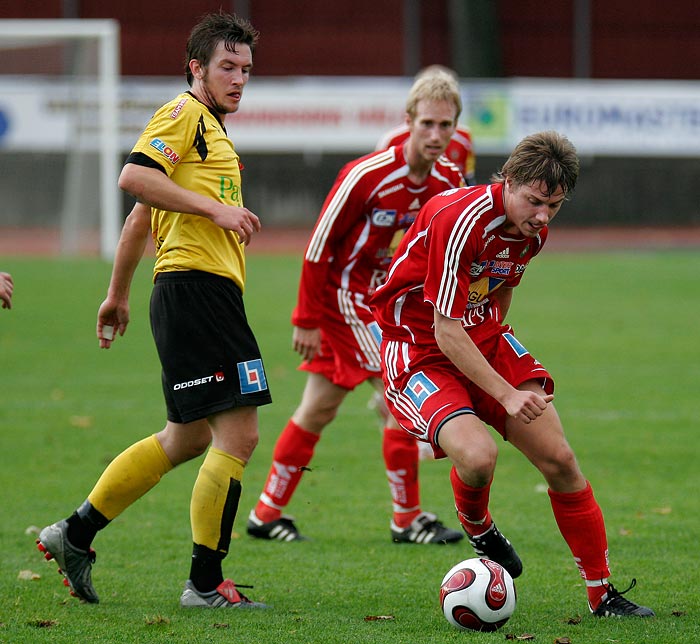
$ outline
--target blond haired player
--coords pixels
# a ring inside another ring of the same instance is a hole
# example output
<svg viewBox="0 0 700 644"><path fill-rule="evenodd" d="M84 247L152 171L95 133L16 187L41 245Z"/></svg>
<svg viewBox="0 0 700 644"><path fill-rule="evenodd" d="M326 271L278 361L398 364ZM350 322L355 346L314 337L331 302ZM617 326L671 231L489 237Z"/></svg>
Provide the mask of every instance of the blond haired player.
<svg viewBox="0 0 700 644"><path fill-rule="evenodd" d="M404 144L354 160L342 169L326 199L305 252L297 304L293 314L293 346L304 360L301 367L308 375L301 401L276 442L271 468L258 503L249 515L248 533L256 538L292 541L302 538L293 520L284 512L312 458L323 429L333 420L348 392L364 382L381 389L378 328L366 303L369 296L382 283L397 244L424 203L435 194L464 184L460 171L443 156L461 109L460 95L450 77L432 76L416 81L407 99L406 120L410 135ZM421 510L418 479L418 447L415 440L400 430L390 417L383 432L383 455L394 508L389 531L394 542L441 544L461 540L463 533L445 527L434 514Z"/></svg>
<svg viewBox="0 0 700 644"><path fill-rule="evenodd" d="M460 168L468 185L473 185L475 181L476 158L471 131L461 123L457 123L444 154L456 165ZM403 123L385 133L377 143L376 150L383 150L402 143L409 137L409 131L407 125ZM453 70L440 65L431 65L420 71L416 76L416 80L435 74L446 75L452 78L458 91L457 77Z"/></svg>

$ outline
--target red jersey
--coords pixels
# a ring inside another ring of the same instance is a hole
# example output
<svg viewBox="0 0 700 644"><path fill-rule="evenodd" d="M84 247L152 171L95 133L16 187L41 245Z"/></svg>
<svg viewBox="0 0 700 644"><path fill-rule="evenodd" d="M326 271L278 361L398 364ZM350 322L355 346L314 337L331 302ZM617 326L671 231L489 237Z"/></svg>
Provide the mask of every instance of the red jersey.
<svg viewBox="0 0 700 644"><path fill-rule="evenodd" d="M418 186L408 179L409 167L403 153L403 146L398 146L362 157L344 166L327 196L305 252L297 305L292 317L293 325L305 328L319 328L330 311L336 313L351 299L357 306L383 282L394 252L406 229L411 225L422 206L438 193L464 185L462 174L456 166L442 156L435 162L427 179ZM363 303L368 319L372 319L368 307Z"/></svg>
<svg viewBox="0 0 700 644"><path fill-rule="evenodd" d="M475 181L475 167L476 161L471 132L468 128L462 125L458 125L446 149L445 154L451 162L458 166L466 179L468 185L473 185ZM378 143L376 149L381 150L404 143L409 135L408 126L404 124L393 129L386 133Z"/></svg>
<svg viewBox="0 0 700 644"><path fill-rule="evenodd" d="M402 341L417 345L436 346L433 329L435 309L447 318L461 319L466 330L476 343L500 331L502 317L498 301L492 294L500 287L514 287L518 285L529 262L540 250L549 231L545 227L535 239L504 233L505 212L502 183L455 190L436 196L422 210L400 244L385 283L377 291L371 301L372 310L385 339Z"/></svg>

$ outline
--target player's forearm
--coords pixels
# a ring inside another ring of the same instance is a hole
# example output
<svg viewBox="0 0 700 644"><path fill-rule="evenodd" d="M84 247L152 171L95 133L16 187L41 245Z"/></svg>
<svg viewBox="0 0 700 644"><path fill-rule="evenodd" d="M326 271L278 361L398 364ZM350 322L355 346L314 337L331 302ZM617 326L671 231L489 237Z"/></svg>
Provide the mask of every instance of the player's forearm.
<svg viewBox="0 0 700 644"><path fill-rule="evenodd" d="M117 299L127 299L134 273L143 255L150 231L150 208L144 204L137 204L126 220L117 246L108 293L109 297Z"/></svg>
<svg viewBox="0 0 700 644"><path fill-rule="evenodd" d="M435 335L437 343L440 349L466 377L499 402L502 402L514 388L494 370L463 328L461 321L447 318L435 311Z"/></svg>
<svg viewBox="0 0 700 644"><path fill-rule="evenodd" d="M197 215L213 219L220 204L215 200L179 186L165 174L159 170L142 166L132 163L128 163L123 167L119 180L119 187L132 195L141 202L162 210Z"/></svg>

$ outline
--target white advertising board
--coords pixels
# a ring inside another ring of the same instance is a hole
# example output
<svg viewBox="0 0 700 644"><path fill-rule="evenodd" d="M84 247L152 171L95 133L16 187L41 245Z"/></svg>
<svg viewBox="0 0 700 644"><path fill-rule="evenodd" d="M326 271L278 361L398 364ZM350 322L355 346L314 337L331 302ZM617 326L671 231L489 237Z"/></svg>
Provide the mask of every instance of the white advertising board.
<svg viewBox="0 0 700 644"><path fill-rule="evenodd" d="M584 155L681 157L700 156L700 82L639 81L593 81L516 79L501 81L461 83L465 110L461 120L471 127L478 154L507 154L524 135L540 130L555 129L567 135ZM383 132L401 123L410 80L395 78L370 79L309 77L286 79L254 78L248 86L239 112L227 118L227 129L240 152L360 153L372 150ZM96 146L97 94L93 84L4 76L0 98L0 150L62 150ZM123 78L120 89L120 149L127 153L155 109L187 87L180 79L145 79Z"/></svg>

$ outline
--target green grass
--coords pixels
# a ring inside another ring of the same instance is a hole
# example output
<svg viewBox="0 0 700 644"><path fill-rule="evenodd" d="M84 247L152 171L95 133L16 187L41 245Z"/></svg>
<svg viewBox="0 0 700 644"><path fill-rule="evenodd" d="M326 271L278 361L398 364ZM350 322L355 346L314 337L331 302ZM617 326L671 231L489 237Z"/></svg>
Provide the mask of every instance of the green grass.
<svg viewBox="0 0 700 644"><path fill-rule="evenodd" d="M289 316L295 299L300 258L252 255L246 307L262 347L275 403L260 410L261 442L245 474L243 496L225 572L241 583L255 583L250 597L273 604L268 612L182 611L177 604L190 557L189 494L200 462L183 464L98 536L94 581L102 600L98 606L84 605L69 597L53 565L45 564L35 548L36 529L70 513L85 497L107 462L130 443L163 427L164 417L157 360L147 320L150 262L144 260L136 277L132 297L132 324L110 351L99 351L94 334L95 315L106 288L111 266L97 260L68 261L4 258L0 269L12 272L16 286L13 310L0 312L0 544L0 642L235 642L239 644L504 642L505 636L533 634L540 643L567 636L575 644L700 642L700 596L696 548L700 522L697 469L699 413L700 345L697 328L700 317L700 255L691 251L625 254L545 255L535 261L515 295L511 318L519 339L553 372L557 382L557 407L584 470L591 481L606 516L614 581L622 588L635 575L640 582L631 597L657 610L657 619L624 621L597 620L587 615L584 589L567 549L557 531L540 477L510 445L502 444L491 506L500 527L517 546L526 568L518 583L518 608L506 626L495 634L467 634L450 627L439 610L437 596L440 578L455 562L473 555L468 546L429 547L393 545L389 539L390 500L383 472L377 420L367 407L368 387L353 393L327 432L289 510L312 541L294 544L260 543L245 536L245 518L264 482L275 439L297 403L304 383L291 348ZM422 503L455 527L447 462L428 462L421 466ZM20 570L40 575L33 581L19 579ZM389 616L394 619L366 621L367 616Z"/></svg>

